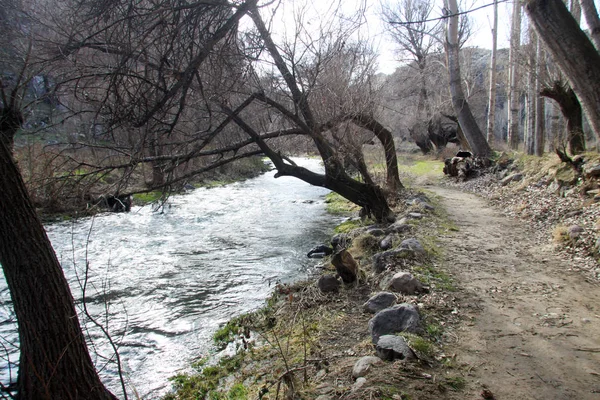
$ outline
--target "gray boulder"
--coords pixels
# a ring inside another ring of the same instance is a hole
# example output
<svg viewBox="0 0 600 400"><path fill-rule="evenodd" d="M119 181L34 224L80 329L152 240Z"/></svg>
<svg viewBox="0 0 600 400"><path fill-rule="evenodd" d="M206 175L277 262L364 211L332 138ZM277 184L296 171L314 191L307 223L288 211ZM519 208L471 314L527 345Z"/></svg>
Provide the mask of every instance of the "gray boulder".
<svg viewBox="0 0 600 400"><path fill-rule="evenodd" d="M579 237L584 231L584 229L579 225L573 225L568 228L568 234L569 238L573 240Z"/></svg>
<svg viewBox="0 0 600 400"><path fill-rule="evenodd" d="M413 238L408 238L401 242L400 246L399 246L398 250L408 251L413 253L416 255L425 255L426 252L422 245L417 239Z"/></svg>
<svg viewBox="0 0 600 400"><path fill-rule="evenodd" d="M393 244L393 240L394 236L393 234L389 234L383 239L379 242L379 245L382 250L388 250L392 248Z"/></svg>
<svg viewBox="0 0 600 400"><path fill-rule="evenodd" d="M423 214L415 212L412 212L407 214L406 218L411 219L421 219L423 218Z"/></svg>
<svg viewBox="0 0 600 400"><path fill-rule="evenodd" d="M340 283L336 276L329 274L324 274L317 280L317 285L321 292L328 293L337 292L339 291Z"/></svg>
<svg viewBox="0 0 600 400"><path fill-rule="evenodd" d="M393 305L397 301L396 297L393 293L387 292L380 292L371 297L368 301L363 304L363 311L374 314Z"/></svg>
<svg viewBox="0 0 600 400"><path fill-rule="evenodd" d="M393 264L392 259L396 256L403 252L401 250L393 249L395 250L390 250L379 253L373 254L373 264L372 268L375 273L380 273L385 271L389 265Z"/></svg>
<svg viewBox="0 0 600 400"><path fill-rule="evenodd" d="M378 237L383 236L387 233L382 229L378 227L371 227L366 230L366 232L367 234Z"/></svg>
<svg viewBox="0 0 600 400"><path fill-rule="evenodd" d="M521 181L523 178L523 174L519 173L517 173L507 176L500 181L502 182L500 182L502 186L505 186L514 181Z"/></svg>
<svg viewBox="0 0 600 400"><path fill-rule="evenodd" d="M376 345L376 353L378 357L385 361L404 360L411 360L417 358L403 337L394 335L382 335L379 339Z"/></svg>
<svg viewBox="0 0 600 400"><path fill-rule="evenodd" d="M355 379L366 376L369 371L373 365L377 365L382 363L381 359L377 357L373 356L364 356L357 361L353 367L352 376Z"/></svg>
<svg viewBox="0 0 600 400"><path fill-rule="evenodd" d="M384 289L408 295L413 295L424 291L423 285L412 274L408 272L403 271L395 274L390 280L386 281Z"/></svg>
<svg viewBox="0 0 600 400"><path fill-rule="evenodd" d="M391 225L387 228L387 232L392 233L403 233L408 232L412 230L412 226L406 223L406 219L403 219Z"/></svg>
<svg viewBox="0 0 600 400"><path fill-rule="evenodd" d="M393 334L401 332L418 333L422 332L421 319L417 310L412 304L403 303L380 311L368 322L369 330L372 338L372 342L376 344L381 336Z"/></svg>

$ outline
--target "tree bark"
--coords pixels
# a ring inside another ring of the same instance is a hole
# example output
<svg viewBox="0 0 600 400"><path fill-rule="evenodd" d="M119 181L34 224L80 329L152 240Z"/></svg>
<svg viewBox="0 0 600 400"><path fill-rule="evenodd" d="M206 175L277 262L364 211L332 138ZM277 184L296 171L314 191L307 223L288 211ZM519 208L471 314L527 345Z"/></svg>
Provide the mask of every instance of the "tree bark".
<svg viewBox="0 0 600 400"><path fill-rule="evenodd" d="M447 57L451 94L453 107L458 117L459 124L474 155L477 156L486 157L490 155L492 151L476 122L462 88L461 81L459 54L458 29L458 8L456 0L448 0L450 15L447 19Z"/></svg>
<svg viewBox="0 0 600 400"><path fill-rule="evenodd" d="M489 93L488 102L487 125L487 142L491 145L495 139L494 135L495 125L496 91L497 77L496 65L497 53L497 40L498 18L498 0L494 0L492 38L492 45L489 78Z"/></svg>
<svg viewBox="0 0 600 400"><path fill-rule="evenodd" d="M536 110L537 112L536 103L539 95L535 85L536 84L537 64L536 53L534 50L537 46L537 39L533 30L530 30L529 35L529 69L527 77L527 123L524 144L526 154L533 155L535 151L535 132Z"/></svg>
<svg viewBox="0 0 600 400"><path fill-rule="evenodd" d="M519 77L519 64L517 60L521 41L521 6L520 1L514 1L513 6L509 60L509 98L508 133L507 140L511 149L518 149L519 141L519 118L520 104Z"/></svg>
<svg viewBox="0 0 600 400"><path fill-rule="evenodd" d="M580 0L580 4L587 23L592 41L596 49L600 51L600 18L597 10L593 0Z"/></svg>
<svg viewBox="0 0 600 400"><path fill-rule="evenodd" d="M534 28L557 64L568 79L573 91L577 96L597 139L600 140L600 55L561 0L528 0L526 6L526 11Z"/></svg>
<svg viewBox="0 0 600 400"><path fill-rule="evenodd" d="M0 259L19 326L20 355L17 399L83 399L117 399L101 383L88 352L69 287L49 240L32 204L20 174L8 148L4 143L0 143L0 234Z"/></svg>
<svg viewBox="0 0 600 400"><path fill-rule="evenodd" d="M564 85L559 82L555 82L551 88L545 88L541 90L540 95L555 100L558 104L564 117L567 122L567 140L571 154L578 154L585 151L585 137L583 131L583 118L582 109L577 97L572 89ZM560 148L560 143L555 144Z"/></svg>
<svg viewBox="0 0 600 400"><path fill-rule="evenodd" d="M545 99L540 96L542 76L543 72L543 61L546 58L540 41L538 38L536 45L536 57L537 61L536 66L535 89L536 99L535 106L536 104L534 143L534 151L535 155L540 157L543 155L545 147Z"/></svg>

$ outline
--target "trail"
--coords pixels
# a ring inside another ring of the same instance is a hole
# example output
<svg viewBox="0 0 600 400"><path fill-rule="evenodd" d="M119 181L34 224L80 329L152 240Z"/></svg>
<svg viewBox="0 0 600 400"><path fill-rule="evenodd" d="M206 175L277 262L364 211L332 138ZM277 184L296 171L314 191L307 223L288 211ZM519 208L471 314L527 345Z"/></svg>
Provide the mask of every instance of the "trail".
<svg viewBox="0 0 600 400"><path fill-rule="evenodd" d="M462 298L464 322L457 333L458 342L455 348L458 363L465 365L467 388L465 399L481 399L482 387L487 387L497 400L552 399L567 399L571 400L600 399L600 286L586 281L582 276L569 270L569 265L552 254L551 250L535 243L532 233L525 224L504 216L475 195L444 187L427 187L441 197L441 202L459 230L441 238L447 255L447 269L456 277Z"/></svg>

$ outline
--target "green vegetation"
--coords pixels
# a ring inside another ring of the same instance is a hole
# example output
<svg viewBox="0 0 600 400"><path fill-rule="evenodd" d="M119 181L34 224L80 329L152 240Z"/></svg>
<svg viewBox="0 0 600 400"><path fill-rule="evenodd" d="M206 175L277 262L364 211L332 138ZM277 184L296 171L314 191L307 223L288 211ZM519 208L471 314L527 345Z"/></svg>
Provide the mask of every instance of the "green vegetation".
<svg viewBox="0 0 600 400"><path fill-rule="evenodd" d="M151 192L142 193L134 194L133 197L134 203L140 205L147 204L159 201L163 196L163 192L159 191L153 191Z"/></svg>
<svg viewBox="0 0 600 400"><path fill-rule="evenodd" d="M335 229L334 229L336 233L347 233L355 229L360 227L362 224L360 220L349 220L342 223L335 227Z"/></svg>
<svg viewBox="0 0 600 400"><path fill-rule="evenodd" d="M243 359L246 353L240 350L235 356L222 358L217 365L204 367L198 374L179 374L169 379L173 385L175 392L166 395L162 400L194 400L199 399L222 400L245 400L248 398L246 389L243 384L239 383L235 384L226 392L219 390L221 380L237 370L240 366ZM196 366L204 365L205 362L193 364Z"/></svg>
<svg viewBox="0 0 600 400"><path fill-rule="evenodd" d="M458 391L463 390L466 386L466 382L464 378L462 377L449 377L447 378L446 378L444 383L452 389L456 391Z"/></svg>
<svg viewBox="0 0 600 400"><path fill-rule="evenodd" d="M346 215L358 211L359 207L356 205L350 202L335 192L331 192L325 196L326 209L330 214L339 215Z"/></svg>

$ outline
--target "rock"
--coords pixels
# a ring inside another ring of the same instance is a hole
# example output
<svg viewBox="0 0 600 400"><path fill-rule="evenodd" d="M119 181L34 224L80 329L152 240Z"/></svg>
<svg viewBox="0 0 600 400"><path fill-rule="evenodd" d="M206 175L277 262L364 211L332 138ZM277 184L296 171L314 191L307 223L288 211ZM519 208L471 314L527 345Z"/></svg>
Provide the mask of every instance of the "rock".
<svg viewBox="0 0 600 400"><path fill-rule="evenodd" d="M408 272L398 272L388 281L385 288L393 291L408 295L413 295L424 291L423 285L411 274Z"/></svg>
<svg viewBox="0 0 600 400"><path fill-rule="evenodd" d="M573 225L568 228L568 234L570 238L571 239L575 239L579 237L584 231L584 230L581 226L577 225Z"/></svg>
<svg viewBox="0 0 600 400"><path fill-rule="evenodd" d="M340 283L336 276L329 274L324 274L318 279L317 283L317 287L324 293L330 293L339 291Z"/></svg>
<svg viewBox="0 0 600 400"><path fill-rule="evenodd" d="M412 230L412 226L406 223L407 220L404 218L387 227L387 231L390 233L403 233Z"/></svg>
<svg viewBox="0 0 600 400"><path fill-rule="evenodd" d="M366 376L369 371L373 365L381 364L382 362L380 358L373 356L364 356L357 361L353 367L352 376L355 379Z"/></svg>
<svg viewBox="0 0 600 400"><path fill-rule="evenodd" d="M374 314L393 305L396 301L396 297L393 293L387 292L381 292L374 295L366 302L362 306L364 311L370 313Z"/></svg>
<svg viewBox="0 0 600 400"><path fill-rule="evenodd" d="M555 182L557 183L559 187L571 186L577 183L579 175L571 166L567 165L563 165L557 169L554 175Z"/></svg>
<svg viewBox="0 0 600 400"><path fill-rule="evenodd" d="M401 254L401 251L397 250L389 250L380 253L376 253L373 257L372 269L376 273L380 273L385 271L392 263L392 259L397 255Z"/></svg>
<svg viewBox="0 0 600 400"><path fill-rule="evenodd" d="M366 233L377 237L383 236L387 233L384 230L378 227L373 227L366 230Z"/></svg>
<svg viewBox="0 0 600 400"><path fill-rule="evenodd" d="M358 269L358 265L350 253L347 250L343 249L335 254L332 259L332 263L336 269L341 278L344 283L354 283L357 279Z"/></svg>
<svg viewBox="0 0 600 400"><path fill-rule="evenodd" d="M331 240L331 244L333 247L334 251L336 251L341 248L347 248L349 245L351 240L349 239L347 234L341 233L342 234L337 234L333 236Z"/></svg>
<svg viewBox="0 0 600 400"><path fill-rule="evenodd" d="M426 252L422 245L417 239L413 238L408 238L401 242L401 243L398 249L401 250L407 250L417 255L424 255L427 253Z"/></svg>
<svg viewBox="0 0 600 400"><path fill-rule="evenodd" d="M382 250L388 250L392 248L393 244L393 240L394 236L391 234L389 234L383 239L379 242L379 245Z"/></svg>
<svg viewBox="0 0 600 400"><path fill-rule="evenodd" d="M394 335L382 335L379 339L376 345L376 353L378 357L385 361L404 360L412 360L417 358L403 337Z"/></svg>
<svg viewBox="0 0 600 400"><path fill-rule="evenodd" d="M505 178L501 180L500 184L503 186L505 186L514 181L521 181L523 178L523 174L519 173L515 173L505 177Z"/></svg>
<svg viewBox="0 0 600 400"><path fill-rule="evenodd" d="M331 255L333 253L333 249L330 247L322 244L314 247L308 252L307 257L312 258L321 258L327 255Z"/></svg>
<svg viewBox="0 0 600 400"><path fill-rule="evenodd" d="M584 169L584 171L586 178L590 179L591 178L595 178L600 177L600 165L596 165L594 166L588 167Z"/></svg>
<svg viewBox="0 0 600 400"><path fill-rule="evenodd" d="M327 395L319 395L319 396L314 399L316 400L332 400L332 397Z"/></svg>
<svg viewBox="0 0 600 400"><path fill-rule="evenodd" d="M422 213L412 212L407 214L406 218L411 219L422 219L423 217Z"/></svg>
<svg viewBox="0 0 600 400"><path fill-rule="evenodd" d="M369 329L373 343L377 343L381 336L402 332L419 333L422 331L420 316L416 308L410 304L404 303L379 311L369 322Z"/></svg>
<svg viewBox="0 0 600 400"><path fill-rule="evenodd" d="M367 381L366 378L362 377L359 377L353 385L351 390L354 392L358 390L363 386L365 385Z"/></svg>

